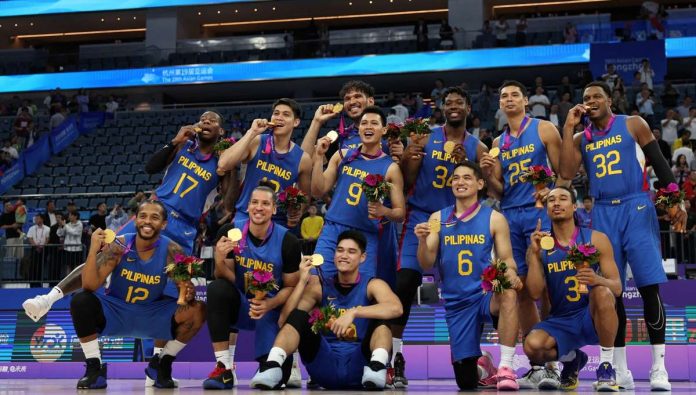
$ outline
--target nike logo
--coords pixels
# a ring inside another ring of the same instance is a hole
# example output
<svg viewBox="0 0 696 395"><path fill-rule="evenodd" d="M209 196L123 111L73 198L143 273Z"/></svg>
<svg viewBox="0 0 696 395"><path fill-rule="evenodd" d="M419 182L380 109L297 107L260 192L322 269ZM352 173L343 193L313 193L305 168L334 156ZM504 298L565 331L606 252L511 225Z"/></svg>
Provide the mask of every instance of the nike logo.
<svg viewBox="0 0 696 395"><path fill-rule="evenodd" d="M444 141L434 140L433 139L433 143L436 144L442 143Z"/></svg>
<svg viewBox="0 0 696 395"><path fill-rule="evenodd" d="M557 251L555 250L550 250L552 251L547 251L547 256L549 256L555 253Z"/></svg>
<svg viewBox="0 0 696 395"><path fill-rule="evenodd" d="M337 299L336 297L332 297L328 296L327 299L328 301L332 301Z"/></svg>
<svg viewBox="0 0 696 395"><path fill-rule="evenodd" d="M648 205L640 205L636 208L639 210L645 209L644 208Z"/></svg>
<svg viewBox="0 0 696 395"><path fill-rule="evenodd" d="M191 236L193 233L193 231L188 231L190 232L184 232L184 235L187 236Z"/></svg>
<svg viewBox="0 0 696 395"><path fill-rule="evenodd" d="M136 260L137 259L133 258L128 257L126 258L127 262L135 262Z"/></svg>
<svg viewBox="0 0 696 395"><path fill-rule="evenodd" d="M230 382L231 381L233 381L233 377L227 378L223 377L222 381L223 381L224 384L226 384Z"/></svg>

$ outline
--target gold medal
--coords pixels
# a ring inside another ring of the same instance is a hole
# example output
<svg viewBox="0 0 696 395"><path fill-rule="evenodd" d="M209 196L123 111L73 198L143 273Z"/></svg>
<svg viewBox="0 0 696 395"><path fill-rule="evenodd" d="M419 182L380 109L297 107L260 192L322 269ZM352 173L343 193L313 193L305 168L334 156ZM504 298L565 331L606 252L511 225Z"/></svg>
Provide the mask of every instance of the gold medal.
<svg viewBox="0 0 696 395"><path fill-rule="evenodd" d="M311 256L312 260L312 266L319 266L323 264L324 263L324 259L322 255L320 254L314 254Z"/></svg>
<svg viewBox="0 0 696 395"><path fill-rule="evenodd" d="M498 147L494 147L489 151L489 155L494 158L496 158L500 153L500 149Z"/></svg>
<svg viewBox="0 0 696 395"><path fill-rule="evenodd" d="M429 220L428 223L430 227L430 231L433 233L439 233L441 229L441 225L439 220Z"/></svg>
<svg viewBox="0 0 696 395"><path fill-rule="evenodd" d="M342 103L338 103L334 104L332 109L333 113L339 113L343 110L344 106Z"/></svg>
<svg viewBox="0 0 696 395"><path fill-rule="evenodd" d="M241 240L242 238L242 234L241 230L237 228L233 228L228 231L227 236L231 241L236 242Z"/></svg>
<svg viewBox="0 0 696 395"><path fill-rule="evenodd" d="M104 243L109 244L113 243L116 237L116 235L114 231L110 229L106 229L104 232Z"/></svg>
<svg viewBox="0 0 696 395"><path fill-rule="evenodd" d="M446 141L443 148L446 153L451 154L452 154L455 149L456 145L457 144L451 141Z"/></svg>
<svg viewBox="0 0 696 395"><path fill-rule="evenodd" d="M193 130L197 133L198 133L202 132L202 128L201 128L197 126L193 128L195 129Z"/></svg>
<svg viewBox="0 0 696 395"><path fill-rule="evenodd" d="M540 243L541 248L548 251L553 249L555 244L553 237L549 236L545 236L541 238Z"/></svg>
<svg viewBox="0 0 696 395"><path fill-rule="evenodd" d="M334 143L338 138L338 133L334 130L330 130L326 135L326 137L328 137L331 143Z"/></svg>

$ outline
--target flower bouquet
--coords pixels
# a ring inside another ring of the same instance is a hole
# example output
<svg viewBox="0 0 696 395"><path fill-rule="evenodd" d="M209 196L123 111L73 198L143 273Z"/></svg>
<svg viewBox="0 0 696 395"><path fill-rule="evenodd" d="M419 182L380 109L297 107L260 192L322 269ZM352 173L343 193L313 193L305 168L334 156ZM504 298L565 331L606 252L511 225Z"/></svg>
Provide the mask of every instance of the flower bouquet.
<svg viewBox="0 0 696 395"><path fill-rule="evenodd" d="M413 140L421 142L425 138L431 133L429 122L429 118L408 118L400 129L403 135L410 137Z"/></svg>
<svg viewBox="0 0 696 395"><path fill-rule="evenodd" d="M340 311L331 303L324 306L314 308L310 313L309 322L312 332L316 334L331 332L331 327L338 317L340 317ZM357 338L356 326L354 324L349 328L345 338L347 340L353 340Z"/></svg>
<svg viewBox="0 0 696 395"><path fill-rule="evenodd" d="M308 200L305 194L299 189L293 186L288 186L278 194L278 207L289 215L294 214L301 210L303 204L307 204ZM287 227L295 227L298 222L291 222L288 220Z"/></svg>
<svg viewBox="0 0 696 395"><path fill-rule="evenodd" d="M216 155L219 156L227 149L229 148L236 143L236 141L233 137L229 137L223 139L219 141L214 145L213 149Z"/></svg>
<svg viewBox="0 0 696 395"><path fill-rule="evenodd" d="M481 286L484 294L491 292L501 294L504 290L513 288L512 285L505 276L507 269L507 264L503 261L499 259L494 259L488 267L484 269L481 279Z"/></svg>
<svg viewBox="0 0 696 395"><path fill-rule="evenodd" d="M170 263L165 267L165 271L171 279L178 282L189 281L194 277L204 276L205 274L202 268L203 260L192 256L188 256L181 254L176 254L174 258L174 263ZM177 300L178 305L187 305L185 288L179 288L179 296Z"/></svg>
<svg viewBox="0 0 696 395"><path fill-rule="evenodd" d="M656 194L656 206L666 209L670 219L674 219L677 214L679 209L685 198L685 192L681 191L676 183L671 183L665 188L660 188ZM673 225L674 231L683 233L685 230L684 224L680 222Z"/></svg>
<svg viewBox="0 0 696 395"><path fill-rule="evenodd" d="M589 243L577 244L570 246L567 255L567 259L573 263L576 269L590 267L597 264L599 260L599 252L593 244ZM583 293L588 293L588 289L586 284L579 284L578 292Z"/></svg>
<svg viewBox="0 0 696 395"><path fill-rule="evenodd" d="M403 135L402 132L403 125L398 123L389 123L387 126L386 131L384 137L390 141L394 140L401 139Z"/></svg>
<svg viewBox="0 0 696 395"><path fill-rule="evenodd" d="M368 174L363 180L361 184L362 191L364 192L368 202L383 202L385 198L390 194L391 184L386 181L382 175L378 174ZM379 219L370 215L369 219Z"/></svg>
<svg viewBox="0 0 696 395"><path fill-rule="evenodd" d="M245 276L246 292L254 295L253 299L259 301L264 299L269 292L280 289L276 283L272 272L257 269L255 270L246 272Z"/></svg>
<svg viewBox="0 0 696 395"><path fill-rule="evenodd" d="M556 178L553 172L549 167L542 165L529 166L529 169L520 176L520 181L525 182L529 182L533 184L536 191L539 192L548 186L548 184L555 182ZM544 207L542 199L537 199L535 205L536 208L542 208Z"/></svg>

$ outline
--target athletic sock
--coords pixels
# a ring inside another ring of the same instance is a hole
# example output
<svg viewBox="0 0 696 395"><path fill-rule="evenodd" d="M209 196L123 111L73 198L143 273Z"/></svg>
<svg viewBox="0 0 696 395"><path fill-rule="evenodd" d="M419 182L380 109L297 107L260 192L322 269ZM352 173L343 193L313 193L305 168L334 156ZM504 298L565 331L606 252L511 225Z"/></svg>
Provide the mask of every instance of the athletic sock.
<svg viewBox="0 0 696 395"><path fill-rule="evenodd" d="M506 367L512 370L513 366L513 360L515 353L515 347L511 347L500 344L500 362L498 368L499 369L503 367Z"/></svg>
<svg viewBox="0 0 696 395"><path fill-rule="evenodd" d="M220 362L224 365L226 369L231 369L230 356L229 350L224 350L222 351L216 351L214 352L216 360L216 362Z"/></svg>
<svg viewBox="0 0 696 395"><path fill-rule="evenodd" d="M187 345L177 340L169 340L165 345L162 350L162 352L159 356L168 355L174 357Z"/></svg>
<svg viewBox="0 0 696 395"><path fill-rule="evenodd" d="M97 358L101 363L101 357L98 340L94 338L94 340L86 342L80 342L82 349L86 359Z"/></svg>
<svg viewBox="0 0 696 395"><path fill-rule="evenodd" d="M614 352L614 347L606 347L600 346L600 363L602 363L606 362L611 363L613 358Z"/></svg>
<svg viewBox="0 0 696 395"><path fill-rule="evenodd" d="M270 351L268 357L267 356L267 361L273 361L277 363L281 366L283 365L287 357L287 353L282 348L278 347L273 347Z"/></svg>

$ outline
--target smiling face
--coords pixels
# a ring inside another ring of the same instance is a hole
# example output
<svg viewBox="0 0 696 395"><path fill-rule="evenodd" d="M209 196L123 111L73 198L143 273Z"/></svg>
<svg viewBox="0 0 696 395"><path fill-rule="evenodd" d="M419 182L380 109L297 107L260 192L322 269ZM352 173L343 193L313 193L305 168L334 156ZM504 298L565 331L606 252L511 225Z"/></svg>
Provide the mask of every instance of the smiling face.
<svg viewBox="0 0 696 395"><path fill-rule="evenodd" d="M578 206L573 201L571 194L567 189L557 188L551 191L547 196L547 211L548 215L553 222L562 222L572 218Z"/></svg>
<svg viewBox="0 0 696 395"><path fill-rule="evenodd" d="M220 116L216 112L208 111L203 113L199 119L197 126L202 129L199 135L200 140L204 142L215 142L224 132L221 126L221 120Z"/></svg>
<svg viewBox="0 0 696 395"><path fill-rule="evenodd" d="M499 102L500 108L509 116L524 113L525 109L528 104L528 100L526 96L518 86L510 85L512 86L507 86L501 89Z"/></svg>
<svg viewBox="0 0 696 395"><path fill-rule="evenodd" d="M457 93L450 93L445 97L443 105L444 113L447 124L451 125L453 127L459 127L464 123L470 111L470 106L464 97Z"/></svg>
<svg viewBox="0 0 696 395"><path fill-rule="evenodd" d="M589 108L587 114L592 121L604 119L609 114L612 101L601 87L597 86L592 86L585 89L583 96L583 104Z"/></svg>
<svg viewBox="0 0 696 395"><path fill-rule="evenodd" d="M359 129L360 138L363 145L368 145L381 144L381 140L385 130L382 120L379 114L373 113L365 113L360 120Z"/></svg>
<svg viewBox="0 0 696 395"><path fill-rule="evenodd" d="M160 232L166 227L167 222L165 218L164 210L162 205L154 203L143 203L138 207L138 211L136 215L135 224L137 233L140 238L146 240L151 240L159 236Z"/></svg>
<svg viewBox="0 0 696 395"><path fill-rule="evenodd" d="M352 239L343 239L338 244L335 251L334 260L338 272L343 273L352 273L357 271L358 267L366 258L366 253L361 250L357 242Z"/></svg>
<svg viewBox="0 0 696 395"><path fill-rule="evenodd" d="M484 180L477 177L477 176L472 168L464 166L459 166L454 171L451 180L453 193L456 199L465 199L477 196L484 186Z"/></svg>
<svg viewBox="0 0 696 395"><path fill-rule="evenodd" d="M350 118L357 122L366 107L374 105L374 98L368 97L366 93L353 89L346 92L343 98L344 102L344 110L349 118Z"/></svg>
<svg viewBox="0 0 696 395"><path fill-rule="evenodd" d="M276 209L274 195L269 190L259 189L255 189L252 193L248 206L248 212L250 221L256 225L263 225L271 221L272 216L276 213Z"/></svg>
<svg viewBox="0 0 696 395"><path fill-rule="evenodd" d="M274 134L283 135L292 134L295 127L299 126L300 123L300 119L295 117L295 114L292 108L286 104L279 104L274 107L271 119L272 122L277 125L273 130Z"/></svg>

